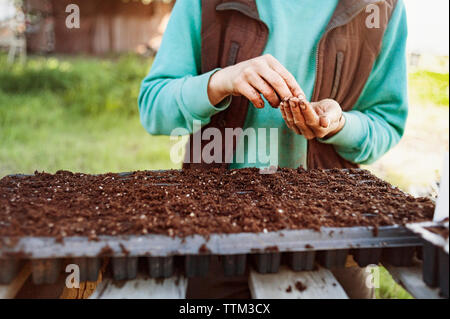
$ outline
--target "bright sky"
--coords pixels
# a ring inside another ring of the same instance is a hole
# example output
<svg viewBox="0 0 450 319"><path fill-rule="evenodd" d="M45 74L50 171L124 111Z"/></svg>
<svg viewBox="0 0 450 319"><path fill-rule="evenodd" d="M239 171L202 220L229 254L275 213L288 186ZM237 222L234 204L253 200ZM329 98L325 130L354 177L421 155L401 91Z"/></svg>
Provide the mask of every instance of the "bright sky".
<svg viewBox="0 0 450 319"><path fill-rule="evenodd" d="M449 55L449 0L404 0L407 10L409 30L408 47L408 51L420 53L429 53L441 55ZM0 0L0 21L15 14L14 9L11 4L12 0Z"/></svg>
<svg viewBox="0 0 450 319"><path fill-rule="evenodd" d="M1 21L14 15L14 8L12 5L12 1L8 0L0 0L0 21Z"/></svg>
<svg viewBox="0 0 450 319"><path fill-rule="evenodd" d="M441 55L449 55L449 0L404 0L407 12L409 29L408 42L408 51L420 53L431 53Z"/></svg>

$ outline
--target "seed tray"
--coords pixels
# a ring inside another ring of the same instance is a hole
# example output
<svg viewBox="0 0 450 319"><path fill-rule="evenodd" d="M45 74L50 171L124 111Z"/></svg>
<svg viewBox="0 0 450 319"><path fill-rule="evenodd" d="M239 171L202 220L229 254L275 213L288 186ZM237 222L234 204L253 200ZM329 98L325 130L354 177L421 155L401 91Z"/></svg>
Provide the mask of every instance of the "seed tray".
<svg viewBox="0 0 450 319"><path fill-rule="evenodd" d="M449 296L449 240L442 237L441 235L432 232L427 228L438 227L445 227L448 229L450 223L425 222L421 223L408 224L407 228L422 238L423 242L423 257L422 255L423 264L422 268L423 274L423 280L429 287L439 287L442 295L448 298Z"/></svg>
<svg viewBox="0 0 450 319"><path fill-rule="evenodd" d="M210 256L220 255L225 275L231 276L244 274L247 264L251 262L259 273L276 273L283 261L296 271L312 270L317 262L328 268L344 267L347 256L351 253L359 265L377 264L382 259L387 260L392 264L407 264L412 261L413 254L417 247L422 245L419 237L400 226L379 226L376 236L373 227L323 228L319 231L309 230L286 230L263 233L212 234L208 238L198 235L181 238L162 235L122 236L100 236L95 242L85 237L65 237L62 243L51 237L24 237L14 241L4 237L0 249L0 282L9 283L18 271L20 260L31 259L34 283L50 283L56 280L60 272L62 259L72 258L72 262L80 266L81 280L96 280L101 264L101 257L112 257L112 274L116 280L131 279L136 277L138 269L138 258L146 259L149 277L162 278L170 277L175 270L175 258L182 258L181 264L187 277L202 276L208 273Z"/></svg>
<svg viewBox="0 0 450 319"><path fill-rule="evenodd" d="M6 238L0 238L0 283L9 283L20 268L22 260L31 259L34 283L50 283L56 280L62 268L62 259L71 258L71 262L80 266L80 281L93 281L97 279L103 257L111 257L111 274L117 280L134 279L138 272L138 264L146 264L148 275L153 278L168 278L176 271L182 270L187 277L203 276L208 273L211 255L219 255L225 276L243 275L248 264L252 264L259 273L276 273L282 263L286 264L295 271L313 270L316 262L328 268L344 267L348 255L352 255L359 266L363 267L371 264L377 264L382 260L398 266L411 264L414 253L422 244L420 238L400 226L381 226L375 232L373 227L323 228L319 231L309 230L285 230L274 232L223 234L212 234L208 238L196 235L183 238L171 237L163 235L115 236L99 236L97 241L91 241L86 237L65 237L62 243L51 237L24 237L17 240ZM131 173L119 173L121 179L128 179ZM154 185L165 186L172 186L177 184L158 183ZM28 175L14 175L19 177Z"/></svg>

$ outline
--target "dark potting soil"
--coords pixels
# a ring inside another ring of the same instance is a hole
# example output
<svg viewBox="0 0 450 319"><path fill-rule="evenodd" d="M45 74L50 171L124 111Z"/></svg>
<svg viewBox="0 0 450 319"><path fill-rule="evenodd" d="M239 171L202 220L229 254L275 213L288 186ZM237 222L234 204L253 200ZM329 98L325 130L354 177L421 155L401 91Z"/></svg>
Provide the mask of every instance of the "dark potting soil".
<svg viewBox="0 0 450 319"><path fill-rule="evenodd" d="M36 172L33 176L5 177L0 180L0 236L53 236L59 239L68 236L88 236L93 239L100 235L149 234L164 234L183 237L194 234L207 235L214 233L265 232L285 229L318 229L322 226L337 227L389 225L431 220L435 205L428 198L413 198L363 170L327 170L279 169L276 174L260 174L258 169L225 170L213 169L209 171L192 170L152 171L135 172L126 176L111 173L99 175L91 175L62 171L52 174Z"/></svg>
<svg viewBox="0 0 450 319"><path fill-rule="evenodd" d="M307 287L304 283L300 281L296 281L295 286L298 291L302 292L306 290L307 288Z"/></svg>

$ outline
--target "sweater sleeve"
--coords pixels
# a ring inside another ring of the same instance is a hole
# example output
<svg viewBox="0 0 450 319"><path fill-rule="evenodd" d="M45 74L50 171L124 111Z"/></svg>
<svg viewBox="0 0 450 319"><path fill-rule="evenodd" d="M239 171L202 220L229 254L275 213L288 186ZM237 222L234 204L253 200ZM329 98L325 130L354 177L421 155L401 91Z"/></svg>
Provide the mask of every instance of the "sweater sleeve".
<svg viewBox="0 0 450 319"><path fill-rule="evenodd" d="M142 82L138 101L141 123L150 134L159 135L170 135L173 129L180 128L192 133L194 120L200 121L203 126L209 123L211 116L225 109L229 106L231 98L226 99L217 106L211 105L207 93L207 88L210 77L216 70L200 75L201 63L201 0L177 0L174 7L159 50L149 73Z"/></svg>
<svg viewBox="0 0 450 319"><path fill-rule="evenodd" d="M377 160L390 149L398 143L404 132L408 110L407 91L406 48L407 28L406 13L403 1L399 0L390 21L384 36L381 51L360 97L352 110L344 113L346 123L341 131L329 139L320 139L322 143L332 144L342 157L352 162L362 164L368 164Z"/></svg>

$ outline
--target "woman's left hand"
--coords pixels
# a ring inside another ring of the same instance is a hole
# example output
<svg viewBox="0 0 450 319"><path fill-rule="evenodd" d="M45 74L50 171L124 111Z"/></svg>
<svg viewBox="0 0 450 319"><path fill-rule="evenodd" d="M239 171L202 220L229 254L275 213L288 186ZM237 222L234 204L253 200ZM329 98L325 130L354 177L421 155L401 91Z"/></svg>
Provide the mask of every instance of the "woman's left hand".
<svg viewBox="0 0 450 319"><path fill-rule="evenodd" d="M284 100L280 105L280 109L283 117L288 127L298 134L302 135L308 140L316 138L328 138L339 132L345 126L345 118L339 103L331 99L325 99L318 102L309 102L302 96Z"/></svg>

